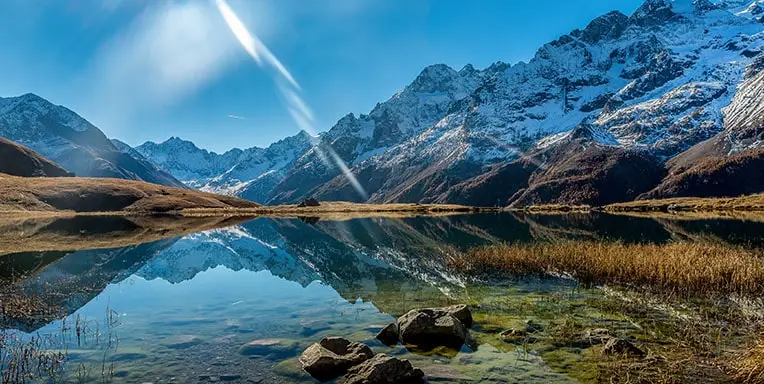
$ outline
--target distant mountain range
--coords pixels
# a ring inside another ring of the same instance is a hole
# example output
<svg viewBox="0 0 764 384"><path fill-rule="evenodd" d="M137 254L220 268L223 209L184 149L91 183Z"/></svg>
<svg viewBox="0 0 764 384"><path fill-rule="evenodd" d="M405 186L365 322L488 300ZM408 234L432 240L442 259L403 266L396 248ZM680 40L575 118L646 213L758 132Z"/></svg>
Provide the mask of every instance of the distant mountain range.
<svg viewBox="0 0 764 384"><path fill-rule="evenodd" d="M730 196L764 191L764 146L764 0L648 0L630 16L614 11L541 47L530 61L513 65L498 62L481 71L468 65L458 71L445 65L427 66L411 84L366 114L346 116L316 138L302 132L265 148L235 149L222 154L211 153L177 137L161 143L148 142L133 149L121 143L108 141L96 128L64 108L51 106L30 95L0 101L0 135L25 144L78 174L98 176L103 173L164 183L182 182L189 187L238 196L266 204L294 202L313 196L322 200L385 202L446 202L479 205L523 205L543 203L605 204L636 199L681 196ZM335 162L325 159L329 147L346 163L369 197L360 195ZM12 100L25 109L6 116ZM26 132L25 118L36 129Z"/></svg>

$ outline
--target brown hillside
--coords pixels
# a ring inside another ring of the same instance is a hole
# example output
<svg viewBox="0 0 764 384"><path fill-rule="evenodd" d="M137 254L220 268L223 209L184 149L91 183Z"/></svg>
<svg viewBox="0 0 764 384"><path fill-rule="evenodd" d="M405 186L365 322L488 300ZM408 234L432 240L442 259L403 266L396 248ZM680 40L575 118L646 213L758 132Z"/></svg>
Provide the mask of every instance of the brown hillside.
<svg viewBox="0 0 764 384"><path fill-rule="evenodd" d="M124 211L136 213L152 213L176 211L191 208L257 208L257 204L236 198L136 181L119 179L83 178L76 177L64 178L24 178L0 174L0 211L54 211L58 210L80 212L111 212Z"/></svg>
<svg viewBox="0 0 764 384"><path fill-rule="evenodd" d="M556 157L548 169L533 176L526 190L518 192L511 200L511 206L516 207L551 203L577 205L581 204L594 205L604 205L616 202L632 200L658 183L665 173L663 166L649 153L593 144L576 148L573 141L570 148L556 153Z"/></svg>
<svg viewBox="0 0 764 384"><path fill-rule="evenodd" d="M38 153L30 149L6 139L0 137L0 173L25 177L61 177L74 176L72 174L57 164L47 159Z"/></svg>
<svg viewBox="0 0 764 384"><path fill-rule="evenodd" d="M741 153L723 157L710 157L703 159L683 172L670 175L657 187L639 197L641 199L649 199L675 197L730 197L753 194L764 191L764 149L753 149Z"/></svg>

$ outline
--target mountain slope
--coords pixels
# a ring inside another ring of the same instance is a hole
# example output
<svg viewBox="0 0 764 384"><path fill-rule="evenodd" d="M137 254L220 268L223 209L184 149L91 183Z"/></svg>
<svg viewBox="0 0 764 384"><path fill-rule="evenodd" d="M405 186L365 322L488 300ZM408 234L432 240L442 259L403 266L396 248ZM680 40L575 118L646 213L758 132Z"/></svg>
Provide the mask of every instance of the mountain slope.
<svg viewBox="0 0 764 384"><path fill-rule="evenodd" d="M630 16L612 12L595 19L584 30L577 30L543 46L529 62L515 65L495 65L482 73L480 85L469 95L452 104L447 113L431 126L423 126L420 133L351 168L373 202L441 200L466 194L452 189L464 183L497 171L496 165L508 163L536 152L539 144L547 145L567 136L581 123L593 127L599 134L584 141L602 149L591 160L604 156L622 165L634 160L655 169L637 189L643 192L661 171L658 164L719 133L723 128L722 108L728 105L744 77L746 67L764 45L764 25L702 0L649 0ZM344 176L338 175L328 182L331 172L314 172L296 181L286 178L288 194L275 195L274 201L296 201L312 193L321 199L363 200ZM639 191L627 188L624 195L614 195L604 201L634 198ZM467 194L483 203L495 204L496 193L488 192L490 197L475 196L474 191ZM322 165L314 160L301 168L321 170ZM555 200L555 194L542 193L546 198L530 199L537 202ZM608 183L594 188L613 188ZM509 177L517 177L517 172L510 172ZM498 180L493 185L506 185Z"/></svg>
<svg viewBox="0 0 764 384"><path fill-rule="evenodd" d="M0 136L4 137L34 150L51 160L80 176L118 178L144 181L171 186L183 187L181 183L165 172L141 162L117 149L113 144L100 130L78 115L65 107L57 106L34 94L27 94L20 97L0 98Z"/></svg>
<svg viewBox="0 0 764 384"><path fill-rule="evenodd" d="M6 139L0 137L0 173L16 176L27 177L63 177L74 176L72 174L55 163L45 158L40 154Z"/></svg>
<svg viewBox="0 0 764 384"><path fill-rule="evenodd" d="M695 197L723 197L745 195L764 191L764 52L748 67L744 81L739 88L731 104L725 108L724 130L710 139L696 145L669 161L669 176L642 198Z"/></svg>
<svg viewBox="0 0 764 384"><path fill-rule="evenodd" d="M256 208L257 204L236 198L172 187L167 187L138 181L102 178L60 177L19 177L0 174L0 211L54 211L58 210L80 212L115 212L122 211L134 213L155 213L174 212L189 208L207 208L220 209L243 208Z"/></svg>

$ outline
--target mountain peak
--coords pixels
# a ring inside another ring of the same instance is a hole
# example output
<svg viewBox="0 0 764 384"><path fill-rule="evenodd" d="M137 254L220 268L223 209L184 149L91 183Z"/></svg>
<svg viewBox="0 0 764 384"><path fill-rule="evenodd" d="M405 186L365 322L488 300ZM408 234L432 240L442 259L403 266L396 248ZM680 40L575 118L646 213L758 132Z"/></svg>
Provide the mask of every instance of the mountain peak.
<svg viewBox="0 0 764 384"><path fill-rule="evenodd" d="M164 145L183 146L192 146L196 147L194 143L193 142L182 139L181 137L171 136L171 137L163 142L159 143L159 145Z"/></svg>
<svg viewBox="0 0 764 384"><path fill-rule="evenodd" d="M656 26L666 22L678 16L689 17L720 9L709 0L646 0L634 13L630 18L632 24L640 26Z"/></svg>
<svg viewBox="0 0 764 384"><path fill-rule="evenodd" d="M43 101L48 102L47 100L38 95L34 93L26 93L18 97L20 100L29 101Z"/></svg>
<svg viewBox="0 0 764 384"><path fill-rule="evenodd" d="M619 11L612 11L604 15L598 17L588 24L586 28L581 33L581 40L591 44L604 40L614 39L619 38L627 26L629 17Z"/></svg>
<svg viewBox="0 0 764 384"><path fill-rule="evenodd" d="M446 91L451 81L459 75L457 71L445 64L436 64L425 67L414 81L409 85L408 89L414 92L431 93Z"/></svg>

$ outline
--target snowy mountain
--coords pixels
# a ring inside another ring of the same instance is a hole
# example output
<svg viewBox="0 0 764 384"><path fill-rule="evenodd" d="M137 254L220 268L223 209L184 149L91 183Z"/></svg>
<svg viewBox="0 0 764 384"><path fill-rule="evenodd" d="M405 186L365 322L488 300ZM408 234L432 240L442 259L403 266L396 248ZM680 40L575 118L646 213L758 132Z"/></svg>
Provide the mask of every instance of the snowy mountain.
<svg viewBox="0 0 764 384"><path fill-rule="evenodd" d="M167 173L118 150L115 146L101 131L86 120L65 107L57 106L34 94L26 94L18 97L0 98L0 136L32 149L79 176L120 178L144 181L171 186L183 186L180 182Z"/></svg>
<svg viewBox="0 0 764 384"><path fill-rule="evenodd" d="M221 155L198 148L194 143L173 137L161 143L147 142L135 148L136 151L188 185L197 188L203 186L203 181L219 175L231 169L244 155L244 151L237 149L233 149Z"/></svg>
<svg viewBox="0 0 764 384"><path fill-rule="evenodd" d="M294 162L310 148L313 138L302 130L297 135L289 137L272 144L266 148L253 147L245 150L233 149L223 154L219 154L199 148L191 142L175 137L161 143L147 142L135 148L137 152L172 174L188 186L210 192L240 196L258 202L263 202L276 184L283 178L285 170L292 166Z"/></svg>
<svg viewBox="0 0 764 384"><path fill-rule="evenodd" d="M648 0L629 17L614 11L592 21L585 29L574 31L543 46L529 62L514 65L496 64L483 71L467 69L458 72L436 65L438 76L424 76L428 69L415 82L417 91L429 90L428 96L447 94L456 96L439 100L448 106L440 118L434 112L425 119L392 119L388 132L405 131L395 128L404 125L409 135L398 135L402 140L365 159L359 156L356 134L333 135L331 131L360 132L361 120L348 115L321 140L330 143L349 165L373 202L402 201L447 201L458 185L487 175L495 167L522 159L542 162L531 166L524 178L511 171L519 189L542 182L544 189L523 197L522 203L558 201L602 203L635 197L653 186L655 176L621 193L603 198L598 192L559 199L562 188L583 187L595 191L629 178L619 171L628 159L642 158L662 171L662 163L723 131L723 108L728 106L743 82L746 69L764 49L764 24L745 15L738 15L706 0ZM271 202L295 201L309 195L328 200L364 200L338 169L306 155L278 186ZM600 148L578 163L568 163L559 174L548 161L566 161L570 158L553 152L574 153L592 145ZM609 165L608 172L583 182L587 175L575 167L594 161ZM498 197L501 203L511 203L514 196L515 188ZM408 116L419 109L416 102L395 116ZM458 93L449 92L453 83L464 85ZM588 132L585 138L575 132ZM420 124L412 129L411 120ZM736 8L740 4L724 5Z"/></svg>

